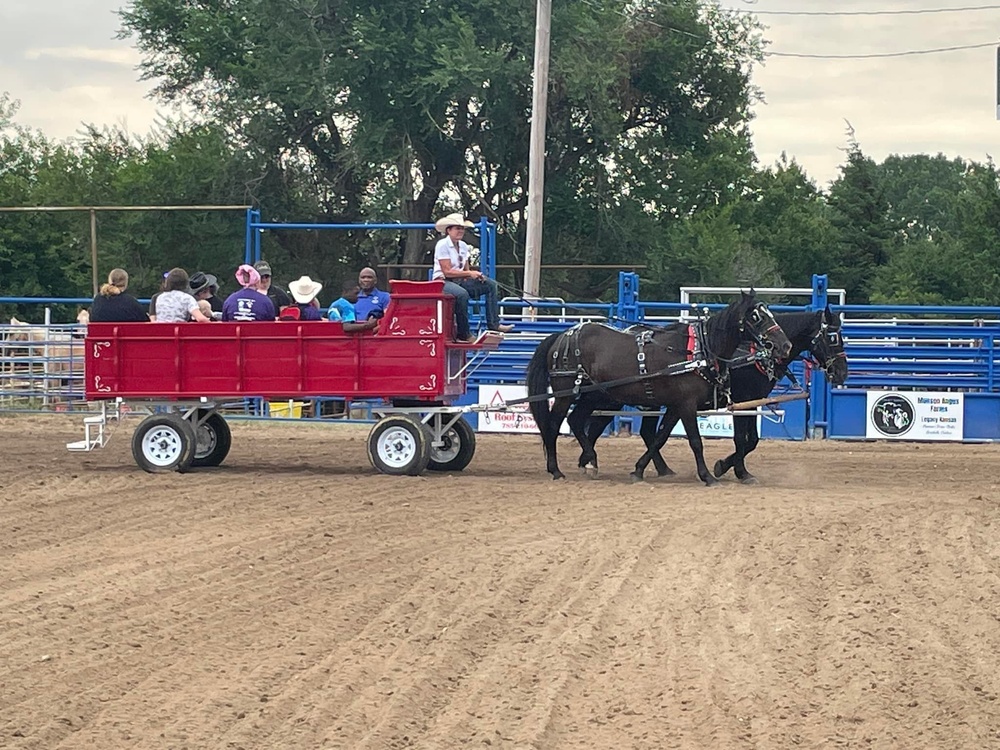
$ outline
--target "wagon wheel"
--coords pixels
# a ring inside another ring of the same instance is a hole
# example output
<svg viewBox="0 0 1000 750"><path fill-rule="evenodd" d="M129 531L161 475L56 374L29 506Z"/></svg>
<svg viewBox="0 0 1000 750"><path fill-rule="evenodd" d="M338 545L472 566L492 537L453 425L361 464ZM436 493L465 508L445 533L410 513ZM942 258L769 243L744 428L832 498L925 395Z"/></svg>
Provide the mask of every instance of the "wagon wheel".
<svg viewBox="0 0 1000 750"><path fill-rule="evenodd" d="M467 467L474 456L476 445L475 431L463 418L459 418L453 425L446 430L442 436L443 445L439 447L431 446L428 469L435 471L460 471Z"/></svg>
<svg viewBox="0 0 1000 750"><path fill-rule="evenodd" d="M385 417L376 423L370 432L367 443L369 457L374 467L383 474L417 476L427 468L430 458L430 448L431 436L429 431L420 421L408 416L393 415Z"/></svg>
<svg viewBox="0 0 1000 750"><path fill-rule="evenodd" d="M173 471L186 471L192 464L195 452L196 439L192 424L177 414L155 414L144 419L136 429L132 439L132 451L137 464L147 472L158 473Z"/></svg>
<svg viewBox="0 0 1000 750"><path fill-rule="evenodd" d="M231 447L231 431L227 422L219 413L213 412L208 418L198 424L196 431L196 445L192 467L207 467L220 465L226 457Z"/></svg>

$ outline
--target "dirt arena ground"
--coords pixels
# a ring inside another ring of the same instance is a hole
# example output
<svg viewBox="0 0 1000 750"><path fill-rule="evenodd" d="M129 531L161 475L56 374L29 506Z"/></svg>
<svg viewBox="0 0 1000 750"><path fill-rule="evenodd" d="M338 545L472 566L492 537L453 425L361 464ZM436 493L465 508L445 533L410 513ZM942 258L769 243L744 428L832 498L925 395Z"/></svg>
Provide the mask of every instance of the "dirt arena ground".
<svg viewBox="0 0 1000 750"><path fill-rule="evenodd" d="M541 748L1000 748L1000 446L833 443L765 443L750 462L761 484L706 488L697 481L686 444L667 447L678 477L633 486L626 480L639 440L610 438L601 444L602 478L549 481L536 437L482 436L473 464L462 474L397 479L376 474L366 461L364 428L332 425L236 424L233 451L223 467L182 475L147 475L134 466L129 449L130 421L101 453L67 454L62 445L81 436L79 418L0 418L0 748ZM564 469L575 465L574 445L561 442ZM728 452L729 443L711 441L710 462Z"/></svg>

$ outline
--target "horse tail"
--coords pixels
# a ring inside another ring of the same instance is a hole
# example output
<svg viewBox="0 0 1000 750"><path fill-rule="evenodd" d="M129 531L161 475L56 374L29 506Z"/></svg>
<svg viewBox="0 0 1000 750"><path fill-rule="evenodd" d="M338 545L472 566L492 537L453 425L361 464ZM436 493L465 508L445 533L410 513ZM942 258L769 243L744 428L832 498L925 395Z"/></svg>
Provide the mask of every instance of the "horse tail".
<svg viewBox="0 0 1000 750"><path fill-rule="evenodd" d="M537 347L528 365L526 375L527 392L529 398L547 393L550 383L548 363L550 350L558 338L563 335L561 331L548 336ZM539 398L529 402L529 408L539 430L544 438L549 429L550 415L549 399Z"/></svg>

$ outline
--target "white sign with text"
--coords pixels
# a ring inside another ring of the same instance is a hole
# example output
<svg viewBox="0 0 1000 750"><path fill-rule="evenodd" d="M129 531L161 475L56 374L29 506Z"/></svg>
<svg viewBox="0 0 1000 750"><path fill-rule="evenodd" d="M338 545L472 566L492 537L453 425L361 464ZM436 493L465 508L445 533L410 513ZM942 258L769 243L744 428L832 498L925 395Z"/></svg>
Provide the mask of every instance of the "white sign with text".
<svg viewBox="0 0 1000 750"><path fill-rule="evenodd" d="M964 394L946 392L892 391L868 391L866 407L866 438L887 439L943 441L962 441L964 431Z"/></svg>
<svg viewBox="0 0 1000 750"><path fill-rule="evenodd" d="M538 434L538 430L527 403L522 403L510 407L502 411L481 411L478 416L478 432L509 432ZM503 407L507 402L527 397L526 387L514 385L482 385L479 389L478 401L480 405ZM560 432L564 434L570 434L569 426L564 419Z"/></svg>

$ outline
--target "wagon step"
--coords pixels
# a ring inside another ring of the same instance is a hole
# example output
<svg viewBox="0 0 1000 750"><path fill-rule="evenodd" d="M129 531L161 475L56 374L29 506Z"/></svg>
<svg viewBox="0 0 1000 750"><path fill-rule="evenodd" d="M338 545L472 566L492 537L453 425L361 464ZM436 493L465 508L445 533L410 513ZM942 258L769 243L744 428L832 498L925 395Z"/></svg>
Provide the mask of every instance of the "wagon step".
<svg viewBox="0 0 1000 750"><path fill-rule="evenodd" d="M80 441L69 442L65 445L69 451L80 452L88 452L105 446L110 438L110 434L106 434L105 429L109 421L121 421L120 400L116 400L109 410L107 402L101 402L101 413L85 417L83 421L84 425L85 437Z"/></svg>

